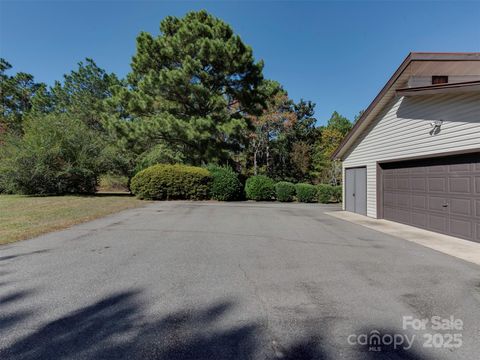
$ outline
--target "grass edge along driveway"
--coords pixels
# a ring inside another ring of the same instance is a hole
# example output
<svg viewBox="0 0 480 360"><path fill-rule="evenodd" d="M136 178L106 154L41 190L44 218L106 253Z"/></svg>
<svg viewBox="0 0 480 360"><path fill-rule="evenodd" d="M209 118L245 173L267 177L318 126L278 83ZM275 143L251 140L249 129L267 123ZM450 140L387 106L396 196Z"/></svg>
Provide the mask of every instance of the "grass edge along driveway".
<svg viewBox="0 0 480 360"><path fill-rule="evenodd" d="M0 195L0 244L5 244L34 237L46 233L66 228L76 224L88 221L127 209L142 206L148 203L129 196L117 196L113 195L93 196L60 196L38 197L14 195Z"/></svg>

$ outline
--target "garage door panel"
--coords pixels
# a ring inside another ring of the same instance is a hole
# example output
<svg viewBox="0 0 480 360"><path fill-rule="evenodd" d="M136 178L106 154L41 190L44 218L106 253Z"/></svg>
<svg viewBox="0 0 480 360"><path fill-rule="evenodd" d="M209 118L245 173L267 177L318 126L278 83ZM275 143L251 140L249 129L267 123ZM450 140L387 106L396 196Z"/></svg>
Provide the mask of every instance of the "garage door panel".
<svg viewBox="0 0 480 360"><path fill-rule="evenodd" d="M466 163L464 164L458 164L450 165L449 168L449 172L468 172L472 171L473 164L470 164Z"/></svg>
<svg viewBox="0 0 480 360"><path fill-rule="evenodd" d="M472 221L453 218L451 218L450 221L450 233L455 236L470 238L473 238L473 225Z"/></svg>
<svg viewBox="0 0 480 360"><path fill-rule="evenodd" d="M424 213L412 212L412 225L420 227L427 227L428 224L427 219L427 215Z"/></svg>
<svg viewBox="0 0 480 360"><path fill-rule="evenodd" d="M396 217L396 211L395 209L391 207L385 206L384 209L384 217L391 220L396 221L395 219Z"/></svg>
<svg viewBox="0 0 480 360"><path fill-rule="evenodd" d="M429 178L428 179L428 191L433 192L442 192L442 193L446 192L446 178L442 177L431 177Z"/></svg>
<svg viewBox="0 0 480 360"><path fill-rule="evenodd" d="M427 172L425 167L414 167L410 168L410 174L413 175L425 175L426 173Z"/></svg>
<svg viewBox="0 0 480 360"><path fill-rule="evenodd" d="M399 169L395 169L395 175L403 175L401 174L408 175L410 173L410 169L408 168L397 168Z"/></svg>
<svg viewBox="0 0 480 360"><path fill-rule="evenodd" d="M397 196L397 206L400 207L407 208L411 208L411 195L407 193L399 193Z"/></svg>
<svg viewBox="0 0 480 360"><path fill-rule="evenodd" d="M427 167L427 172L430 173L434 174L437 173L443 173L447 172L448 169L447 166L443 165L434 165L436 166L431 166Z"/></svg>
<svg viewBox="0 0 480 360"><path fill-rule="evenodd" d="M431 196L432 197L428 197L428 209L431 210L441 212L447 212L447 208L443 205L447 204L447 198L443 197L439 197Z"/></svg>
<svg viewBox="0 0 480 360"><path fill-rule="evenodd" d="M395 215L397 220L396 221L404 223L410 223L411 221L411 212L408 210L398 209L397 207L396 211L396 215Z"/></svg>
<svg viewBox="0 0 480 360"><path fill-rule="evenodd" d="M393 177L389 178L385 178L384 181L384 189L385 191L394 190L395 188L395 178Z"/></svg>
<svg viewBox="0 0 480 360"><path fill-rule="evenodd" d="M412 208L417 209L427 209L427 197L424 195L413 195L412 198Z"/></svg>
<svg viewBox="0 0 480 360"><path fill-rule="evenodd" d="M396 183L396 188L399 190L408 190L410 189L409 182L409 178L407 177L398 177Z"/></svg>
<svg viewBox="0 0 480 360"><path fill-rule="evenodd" d="M449 181L449 192L451 193L455 193L468 194L472 193L472 182L470 177L461 177L451 178L450 176Z"/></svg>
<svg viewBox="0 0 480 360"><path fill-rule="evenodd" d="M480 153L469 154L384 164L382 168L389 171L390 176L383 181L384 189L383 197L384 213L384 218L459 237L480 242Z"/></svg>
<svg viewBox="0 0 480 360"><path fill-rule="evenodd" d="M407 210L402 210L404 209L386 207L384 210L390 219L394 220L394 221L403 223L408 224L411 222L411 212Z"/></svg>
<svg viewBox="0 0 480 360"><path fill-rule="evenodd" d="M465 199L453 198L449 200L449 210L451 215L455 215L472 217L473 216L472 205L472 200L470 199Z"/></svg>
<svg viewBox="0 0 480 360"><path fill-rule="evenodd" d="M415 177L411 179L411 190L417 192L425 192L426 190L426 179L424 178L419 178Z"/></svg>
<svg viewBox="0 0 480 360"><path fill-rule="evenodd" d="M474 189L475 194L476 194L480 195L480 176L476 176L475 179L475 191Z"/></svg>
<svg viewBox="0 0 480 360"><path fill-rule="evenodd" d="M396 194L391 192L385 192L384 195L384 205L387 206L395 207L396 205Z"/></svg>
<svg viewBox="0 0 480 360"><path fill-rule="evenodd" d="M435 231L443 232L447 232L447 228L448 222L447 216L438 215L432 214L428 214L428 228L429 228Z"/></svg>

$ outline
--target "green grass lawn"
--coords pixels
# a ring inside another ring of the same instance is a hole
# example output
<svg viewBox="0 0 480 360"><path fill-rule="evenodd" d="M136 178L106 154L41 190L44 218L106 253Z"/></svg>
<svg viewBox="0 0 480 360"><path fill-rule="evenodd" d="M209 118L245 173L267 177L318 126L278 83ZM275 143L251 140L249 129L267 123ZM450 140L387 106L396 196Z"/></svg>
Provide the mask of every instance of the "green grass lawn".
<svg viewBox="0 0 480 360"><path fill-rule="evenodd" d="M72 225L87 221L126 209L142 206L147 202L128 196L103 195L99 196L64 196L36 197L13 195L0 195L0 244L8 243L29 238L45 233L66 228Z"/></svg>

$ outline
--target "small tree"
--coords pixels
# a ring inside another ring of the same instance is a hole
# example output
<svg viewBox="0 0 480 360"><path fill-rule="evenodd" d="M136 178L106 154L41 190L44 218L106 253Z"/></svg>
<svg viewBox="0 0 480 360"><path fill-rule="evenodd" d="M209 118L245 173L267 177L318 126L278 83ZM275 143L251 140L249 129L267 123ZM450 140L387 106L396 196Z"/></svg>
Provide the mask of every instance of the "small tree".
<svg viewBox="0 0 480 360"><path fill-rule="evenodd" d="M293 109L293 102L289 99L288 95L278 82L267 80L262 83L262 91L267 97L266 106L261 115L257 116L250 116L250 120L253 126L253 130L249 135L249 150L252 155L253 161L253 174L257 175L261 166L264 166L268 175L271 169L274 144L287 129L292 129L296 121L296 115Z"/></svg>
<svg viewBox="0 0 480 360"><path fill-rule="evenodd" d="M333 185L337 185L341 182L342 170L341 161L331 160L332 155L352 126L350 121L336 112L334 112L331 117L326 127L320 129L320 136L315 145L313 160L313 166L314 170L313 174L320 183L328 183Z"/></svg>
<svg viewBox="0 0 480 360"><path fill-rule="evenodd" d="M77 119L73 119L65 115L53 115L31 118L25 122L23 137L17 137L10 135L6 137L2 157L0 161L1 185L6 192L28 194L94 193L97 179L101 169L103 147L98 138L85 124Z"/></svg>
<svg viewBox="0 0 480 360"><path fill-rule="evenodd" d="M311 167L311 146L305 142L301 141L293 143L291 152L290 157L295 170L303 179L307 173L308 173Z"/></svg>

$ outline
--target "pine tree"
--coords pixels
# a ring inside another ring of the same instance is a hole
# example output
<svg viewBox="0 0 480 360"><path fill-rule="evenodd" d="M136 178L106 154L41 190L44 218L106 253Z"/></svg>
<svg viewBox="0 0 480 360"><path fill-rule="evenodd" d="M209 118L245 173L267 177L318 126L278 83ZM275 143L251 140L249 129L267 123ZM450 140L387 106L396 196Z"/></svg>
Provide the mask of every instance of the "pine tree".
<svg viewBox="0 0 480 360"><path fill-rule="evenodd" d="M19 72L12 76L5 73L13 67L4 59L0 57L0 133L9 131L9 133L19 135L23 132L23 123L25 115L32 108L32 99L37 91L45 85L34 82L33 75L23 72Z"/></svg>
<svg viewBox="0 0 480 360"><path fill-rule="evenodd" d="M127 127L134 128L137 133L148 137L148 143L152 146L159 142L182 148L187 162L197 164L220 160L229 156L229 150L242 147L243 142L242 137L248 125L246 115L262 110L263 98L259 88L262 82L263 62L255 62L251 48L243 43L239 36L235 34L230 26L204 11L188 13L184 18L168 17L160 23L160 35L156 37L143 31L137 38L137 50L132 62L132 70L128 77L128 88L120 89L116 95L114 107L119 111L118 122L128 123ZM117 123L117 127L126 125Z"/></svg>

